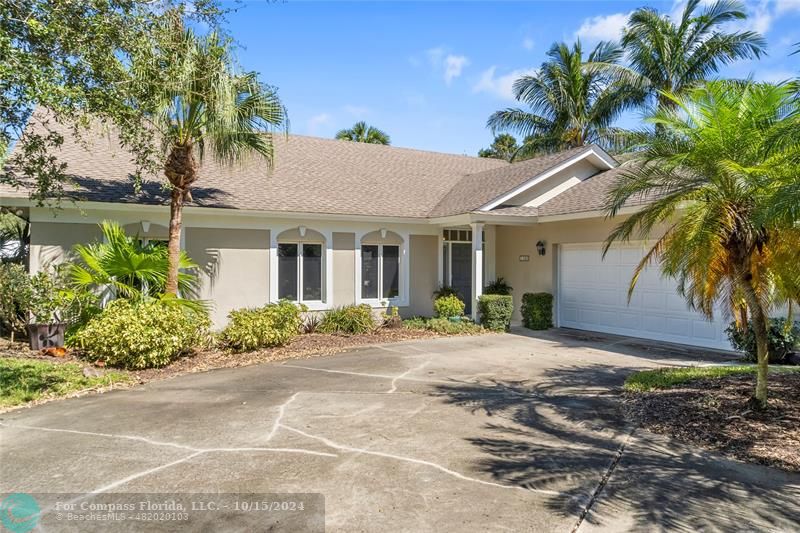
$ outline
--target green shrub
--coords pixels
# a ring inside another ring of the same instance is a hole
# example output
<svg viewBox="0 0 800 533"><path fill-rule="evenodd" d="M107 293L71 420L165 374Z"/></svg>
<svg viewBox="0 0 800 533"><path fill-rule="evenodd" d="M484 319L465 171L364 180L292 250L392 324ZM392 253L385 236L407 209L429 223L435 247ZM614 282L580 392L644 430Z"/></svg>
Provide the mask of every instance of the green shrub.
<svg viewBox="0 0 800 533"><path fill-rule="evenodd" d="M510 323L513 310L513 301L511 295L489 294L480 296L478 303L478 307L481 318L481 323L484 327L493 331L507 331L510 327Z"/></svg>
<svg viewBox="0 0 800 533"><path fill-rule="evenodd" d="M446 318L433 318L427 321L426 329L430 330L439 334L447 335L474 334L479 334L483 331L482 327L468 320L463 320L454 322Z"/></svg>
<svg viewBox="0 0 800 533"><path fill-rule="evenodd" d="M548 293L541 292L539 293L528 293L524 294L522 300L521 313L524 326L531 329L538 330L542 330L547 329L553 326L552 320L553 310L553 296Z"/></svg>
<svg viewBox="0 0 800 533"><path fill-rule="evenodd" d="M99 359L108 365L136 369L165 366L183 353L202 343L206 338L210 323L207 314L188 310L180 306L153 299L136 302L120 299L112 302L70 338L70 345L79 349L93 359Z"/></svg>
<svg viewBox="0 0 800 533"><path fill-rule="evenodd" d="M463 301L454 295L440 296L434 302L434 310L437 317L445 318L462 316L464 313L465 305Z"/></svg>
<svg viewBox="0 0 800 533"><path fill-rule="evenodd" d="M269 347L282 346L299 334L303 321L301 315L301 308L286 299L279 302L254 309L242 309L231 311L228 316L229 322L221 335L222 342L229 348L235 351L246 351Z"/></svg>
<svg viewBox="0 0 800 533"><path fill-rule="evenodd" d="M438 289L434 291L432 296L434 300L447 296L455 296L460 298L459 292L454 288L450 286L446 285L441 285Z"/></svg>
<svg viewBox="0 0 800 533"><path fill-rule="evenodd" d="M427 325L428 319L423 317L415 316L402 321L404 328L409 329L427 329Z"/></svg>
<svg viewBox="0 0 800 533"><path fill-rule="evenodd" d="M513 289L502 277L498 277L496 280L488 284L484 289L483 293L489 295L511 295Z"/></svg>
<svg viewBox="0 0 800 533"><path fill-rule="evenodd" d="M797 347L800 340L800 323L794 322L790 327L786 318L773 318L769 320L768 333L768 341L769 363L774 364L784 363L786 359ZM748 362L757 362L757 352L755 336L751 323L743 330L737 327L734 321L726 330L729 340L735 349L744 353Z"/></svg>
<svg viewBox="0 0 800 533"><path fill-rule="evenodd" d="M17 264L0 264L0 332L6 334L24 334L26 325L28 321L28 312L30 308L32 296L31 280L23 265Z"/></svg>
<svg viewBox="0 0 800 533"><path fill-rule="evenodd" d="M369 333L375 329L375 320L370 306L365 304L345 306L331 310L325 314L319 327L319 331L330 334L334 333L359 334Z"/></svg>

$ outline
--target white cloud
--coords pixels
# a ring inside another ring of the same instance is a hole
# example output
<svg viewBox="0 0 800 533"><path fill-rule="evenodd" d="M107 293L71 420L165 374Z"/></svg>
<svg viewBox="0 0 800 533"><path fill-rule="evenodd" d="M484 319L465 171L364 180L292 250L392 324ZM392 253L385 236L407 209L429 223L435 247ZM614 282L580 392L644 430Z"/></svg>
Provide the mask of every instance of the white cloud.
<svg viewBox="0 0 800 533"><path fill-rule="evenodd" d="M793 12L800 13L800 0L776 0L775 6L776 10L776 14L780 15Z"/></svg>
<svg viewBox="0 0 800 533"><path fill-rule="evenodd" d="M522 47L527 50L533 50L535 43L533 39L529 37L527 37L523 39L522 43Z"/></svg>
<svg viewBox="0 0 800 533"><path fill-rule="evenodd" d="M308 133L311 135L316 135L321 127L326 125L330 123L332 118L330 114L326 113L321 113L311 117L308 121L307 125Z"/></svg>
<svg viewBox="0 0 800 533"><path fill-rule="evenodd" d="M461 76L464 68L470 64L469 60L466 56L449 53L445 47L441 46L426 50L425 53L432 68L437 72L441 72L444 80L449 86L453 79Z"/></svg>
<svg viewBox="0 0 800 533"><path fill-rule="evenodd" d="M473 91L477 93L482 92L490 94L506 100L514 100L513 88L513 84L516 80L524 75L533 75L537 71L534 69L517 69L502 75L496 76L497 66L492 66L483 72L479 80L473 87Z"/></svg>
<svg viewBox="0 0 800 533"><path fill-rule="evenodd" d="M575 33L575 37L585 41L595 42L593 41L615 40L619 39L626 24L629 17L630 13L616 13L609 15L604 15L596 16L584 19L580 27Z"/></svg>
<svg viewBox="0 0 800 533"><path fill-rule="evenodd" d="M464 67L469 65L469 59L465 56L458 56L450 54L445 58L444 63L445 70L444 71L444 77L445 83L449 85L453 79L460 76Z"/></svg>
<svg viewBox="0 0 800 533"><path fill-rule="evenodd" d="M344 112L356 118L362 118L366 116L369 112L369 108L363 106L359 106L353 105L348 104L343 107Z"/></svg>

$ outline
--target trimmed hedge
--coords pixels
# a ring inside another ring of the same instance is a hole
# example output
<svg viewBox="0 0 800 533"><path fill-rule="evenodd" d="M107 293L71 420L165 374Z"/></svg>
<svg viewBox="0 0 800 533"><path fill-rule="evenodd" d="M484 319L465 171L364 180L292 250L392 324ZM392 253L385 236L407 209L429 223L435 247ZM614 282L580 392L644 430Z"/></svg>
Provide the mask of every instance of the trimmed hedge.
<svg viewBox="0 0 800 533"><path fill-rule="evenodd" d="M327 312L324 316L317 330L323 333L330 333L361 334L368 333L374 330L376 326L375 321L371 307L365 304L359 305L352 305L340 307Z"/></svg>
<svg viewBox="0 0 800 533"><path fill-rule="evenodd" d="M221 334L222 340L226 346L235 351L247 351L262 348L280 346L286 344L298 334L302 325L301 308L286 299L279 302L254 309L242 309L231 311L228 316L229 321L228 325Z"/></svg>
<svg viewBox="0 0 800 533"><path fill-rule="evenodd" d="M530 329L539 330L543 330L553 327L552 316L553 318L553 297L550 293L541 292L539 293L525 293L522 298L521 314L524 326Z"/></svg>
<svg viewBox="0 0 800 533"><path fill-rule="evenodd" d="M507 331L510 327L511 318L513 311L513 300L511 295L489 294L480 296L478 303L478 307L481 318L481 324L486 328L495 331Z"/></svg>
<svg viewBox="0 0 800 533"><path fill-rule="evenodd" d="M454 295L447 295L435 298L434 305L435 316L442 318L458 317L464 315L465 304L461 299Z"/></svg>
<svg viewBox="0 0 800 533"><path fill-rule="evenodd" d="M136 369L165 366L182 354L206 340L210 323L206 313L155 300L138 302L122 299L109 302L107 307L70 338L70 345L78 348L94 360L101 360L108 365Z"/></svg>

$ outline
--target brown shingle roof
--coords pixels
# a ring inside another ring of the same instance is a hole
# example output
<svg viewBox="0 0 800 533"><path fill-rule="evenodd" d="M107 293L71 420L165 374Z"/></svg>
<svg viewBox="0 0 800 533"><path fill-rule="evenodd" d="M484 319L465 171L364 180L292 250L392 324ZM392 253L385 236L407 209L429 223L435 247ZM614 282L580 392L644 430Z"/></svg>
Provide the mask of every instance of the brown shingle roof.
<svg viewBox="0 0 800 533"><path fill-rule="evenodd" d="M603 211L605 208L607 196L612 187L616 183L620 176L632 168L626 164L619 167L598 173L565 191L539 206L538 211L539 216L547 216L569 214L592 211ZM628 207L644 205L652 200L644 198L632 198L624 205Z"/></svg>
<svg viewBox="0 0 800 533"><path fill-rule="evenodd" d="M580 147L546 155L506 166L492 169L468 175L462 178L439 202L431 212L431 216L446 216L475 210L519 186L538 175L559 164L589 149L589 147Z"/></svg>
<svg viewBox="0 0 800 533"><path fill-rule="evenodd" d="M285 212L412 217L426 217L439 201L464 175L509 166L506 161L352 142L292 135L275 137L275 167L269 171L263 159L256 158L232 168L217 165L210 157L205 161L192 191L195 205L214 207ZM153 204L166 203L168 196L162 188L163 181L154 175L146 181L140 194L134 192L131 175L134 170L130 155L121 149L114 136L97 130L84 135L85 147L67 133L58 158L66 163L78 186L74 193L80 200ZM0 196L25 196L25 192L0 185Z"/></svg>

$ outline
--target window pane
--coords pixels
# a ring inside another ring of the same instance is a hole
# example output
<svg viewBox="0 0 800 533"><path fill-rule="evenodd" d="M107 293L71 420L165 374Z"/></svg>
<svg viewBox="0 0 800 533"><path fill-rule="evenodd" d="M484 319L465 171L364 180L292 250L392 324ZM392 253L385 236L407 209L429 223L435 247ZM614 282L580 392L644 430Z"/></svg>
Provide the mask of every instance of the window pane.
<svg viewBox="0 0 800 533"><path fill-rule="evenodd" d="M399 293L399 246L383 246L383 298L388 298L397 297Z"/></svg>
<svg viewBox="0 0 800 533"><path fill-rule="evenodd" d="M278 244L278 297L282 299L287 299L295 301L298 299L297 290L298 281L297 276L297 260L298 244Z"/></svg>
<svg viewBox="0 0 800 533"><path fill-rule="evenodd" d="M378 298L378 245L367 245L361 247L361 267L362 281L361 298Z"/></svg>
<svg viewBox="0 0 800 533"><path fill-rule="evenodd" d="M303 300L322 300L322 248L321 244L303 244Z"/></svg>

